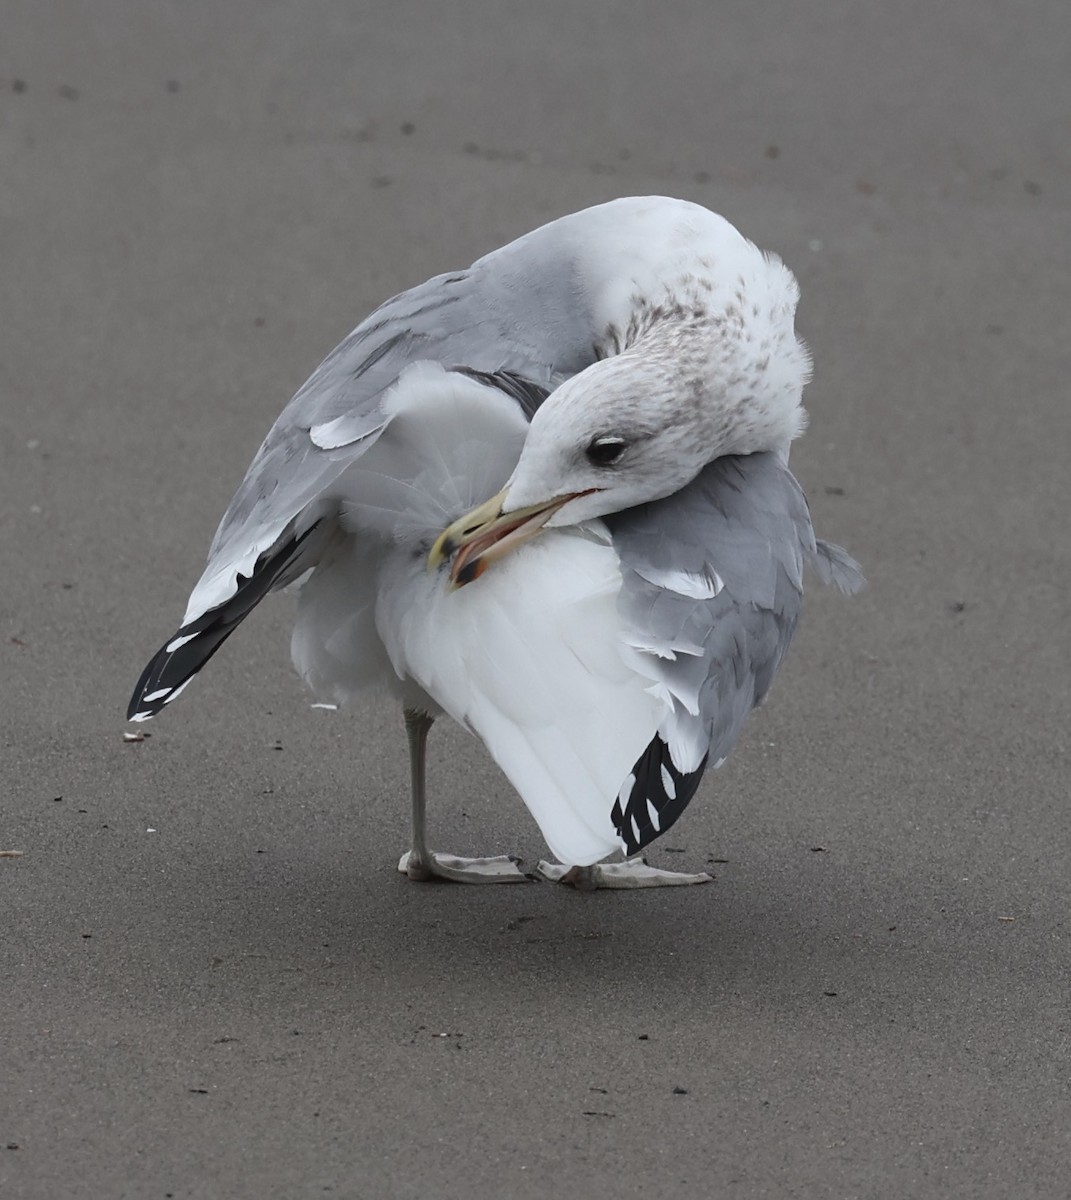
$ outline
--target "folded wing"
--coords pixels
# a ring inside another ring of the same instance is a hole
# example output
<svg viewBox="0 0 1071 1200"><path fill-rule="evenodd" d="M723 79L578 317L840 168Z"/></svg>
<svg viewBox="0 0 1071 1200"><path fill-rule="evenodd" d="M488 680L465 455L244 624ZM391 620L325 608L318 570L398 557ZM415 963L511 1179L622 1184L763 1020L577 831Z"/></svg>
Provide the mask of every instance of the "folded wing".
<svg viewBox="0 0 1071 1200"><path fill-rule="evenodd" d="M693 482L674 495L606 518L623 572L619 608L640 672L650 680L649 688L666 706L658 731L633 770L631 787L625 787L612 808L612 821L629 854L641 849L676 822L695 792L708 762L719 767L738 739L751 709L764 699L787 652L801 610L804 563L813 563L824 580L853 591L863 584L858 565L838 547L816 542L806 501L795 478L777 454L722 457L708 465Z"/></svg>

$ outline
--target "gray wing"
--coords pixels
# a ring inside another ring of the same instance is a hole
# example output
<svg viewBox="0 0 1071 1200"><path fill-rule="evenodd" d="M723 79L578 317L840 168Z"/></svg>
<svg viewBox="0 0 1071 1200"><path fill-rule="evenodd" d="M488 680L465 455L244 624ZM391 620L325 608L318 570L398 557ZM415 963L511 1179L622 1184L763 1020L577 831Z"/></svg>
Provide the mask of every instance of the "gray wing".
<svg viewBox="0 0 1071 1200"><path fill-rule="evenodd" d="M301 536L325 514L321 501L334 481L376 438L385 426L384 398L406 366L421 360L488 374L507 372L545 390L594 362L592 320L577 282L571 248L563 243L556 254L545 236L538 244L526 238L486 257L466 271L441 275L384 303L333 350L285 407L257 453L215 533L204 573L191 597L182 626L228 601L235 593L239 575L249 579L259 559L282 540Z"/></svg>
<svg viewBox="0 0 1071 1200"><path fill-rule="evenodd" d="M619 605L654 684L671 704L671 715L633 769L633 784L616 800L611 817L630 854L638 851L672 825L694 795L708 761L718 766L732 749L751 710L764 699L787 652L801 609L804 564L813 562L824 580L853 591L863 583L857 564L839 548L816 542L805 497L793 475L775 454L756 454L744 457L724 457L708 465L693 482L673 496L606 518L621 562L623 582Z"/></svg>

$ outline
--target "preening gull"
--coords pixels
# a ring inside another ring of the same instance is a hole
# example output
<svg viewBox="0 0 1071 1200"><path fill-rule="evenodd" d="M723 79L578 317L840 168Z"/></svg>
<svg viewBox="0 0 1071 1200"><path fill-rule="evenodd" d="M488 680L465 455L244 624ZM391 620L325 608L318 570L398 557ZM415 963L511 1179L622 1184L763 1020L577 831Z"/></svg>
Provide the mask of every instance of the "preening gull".
<svg viewBox="0 0 1071 1200"><path fill-rule="evenodd" d="M527 805L559 863L539 863L542 875L584 887L703 883L709 876L655 870L641 852L680 818L708 766L720 767L779 670L800 615L804 565L849 593L863 582L857 565L842 549L816 539L803 493L787 465L790 444L806 424L801 398L810 360L792 325L799 291L789 270L716 215L693 203L656 197L620 199L559 219L481 258L467 270L441 275L388 301L362 322L318 367L273 425L222 520L180 626L148 664L135 689L127 716L145 721L171 702L265 594L298 582L293 663L320 700L340 705L371 689L387 687L403 708L410 747L414 841L398 867L411 878L507 883L527 878L513 858L465 859L429 851L425 831L425 748L432 721L444 711L479 736Z"/></svg>

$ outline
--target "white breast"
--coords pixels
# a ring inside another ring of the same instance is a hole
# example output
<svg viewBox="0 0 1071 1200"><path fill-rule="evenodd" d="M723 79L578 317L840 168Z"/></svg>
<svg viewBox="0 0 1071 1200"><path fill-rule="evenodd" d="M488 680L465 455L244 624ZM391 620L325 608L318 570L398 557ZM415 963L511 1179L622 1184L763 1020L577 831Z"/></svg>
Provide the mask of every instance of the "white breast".
<svg viewBox="0 0 1071 1200"><path fill-rule="evenodd" d="M538 823L548 845L563 862L585 865L596 861L621 846L610 820L610 808L631 768L656 732L666 706L646 691L650 684L631 667L615 602L622 580L613 547L574 530L550 531L501 560L474 583L450 594L443 590L443 576L428 576L422 564L395 557L382 576L376 611L377 626L396 669L416 680L443 709L478 735L513 784Z"/></svg>

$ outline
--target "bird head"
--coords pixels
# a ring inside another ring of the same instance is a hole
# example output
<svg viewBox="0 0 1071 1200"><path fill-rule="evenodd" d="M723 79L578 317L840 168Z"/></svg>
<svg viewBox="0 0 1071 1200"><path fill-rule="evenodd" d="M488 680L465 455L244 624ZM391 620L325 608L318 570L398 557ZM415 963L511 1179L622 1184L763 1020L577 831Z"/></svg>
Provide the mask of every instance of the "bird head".
<svg viewBox="0 0 1071 1200"><path fill-rule="evenodd" d="M740 277L731 300L715 305L667 306L672 315L652 321L623 352L597 362L556 388L534 414L518 463L503 491L447 528L432 547L428 567L434 569L452 557L451 580L455 587L471 582L491 563L547 527L573 525L665 497L686 486L713 458L772 450L787 454L790 443L806 426L800 397L809 372L809 356L792 329L797 292L794 278L782 264L751 247L753 278Z"/></svg>

